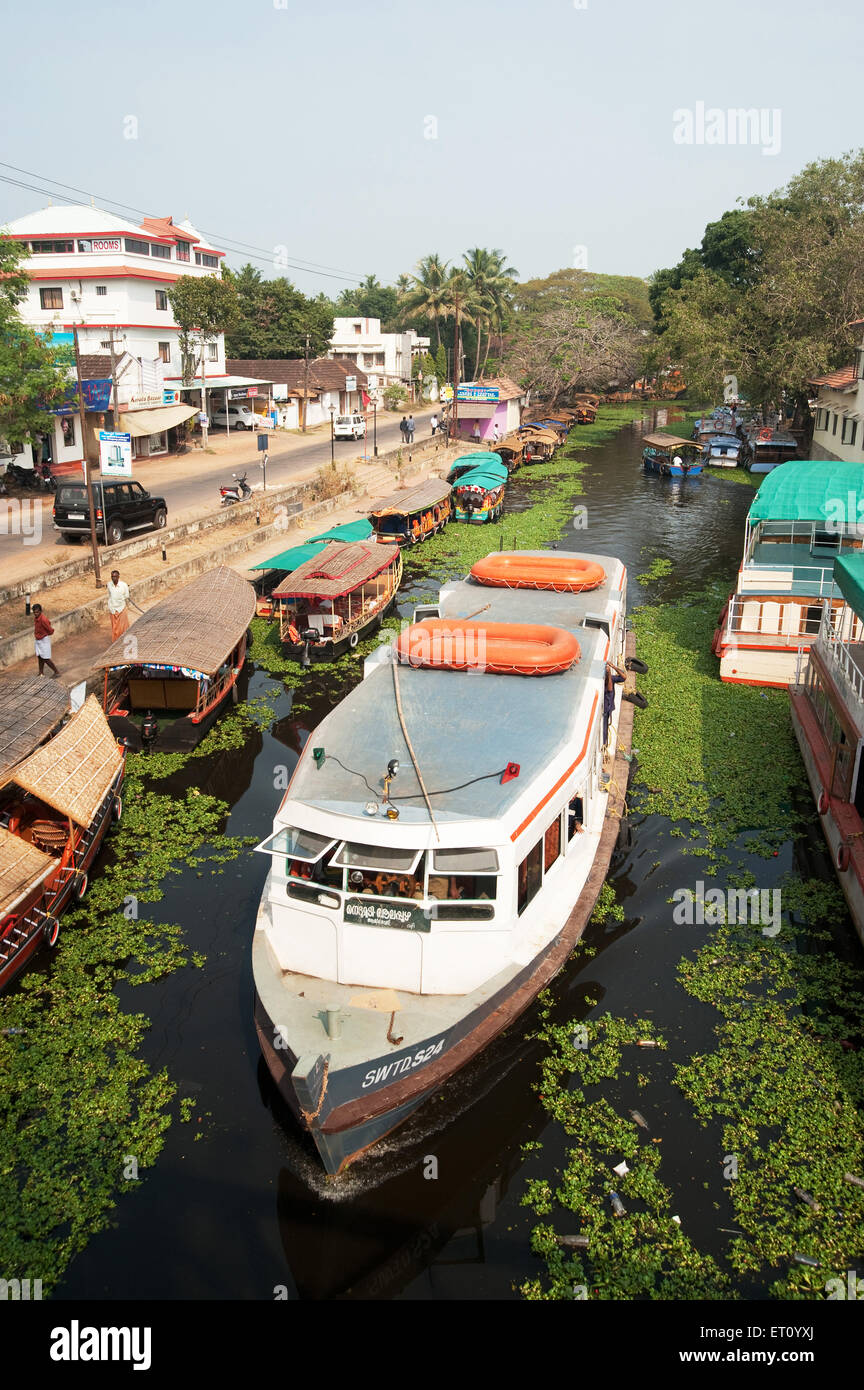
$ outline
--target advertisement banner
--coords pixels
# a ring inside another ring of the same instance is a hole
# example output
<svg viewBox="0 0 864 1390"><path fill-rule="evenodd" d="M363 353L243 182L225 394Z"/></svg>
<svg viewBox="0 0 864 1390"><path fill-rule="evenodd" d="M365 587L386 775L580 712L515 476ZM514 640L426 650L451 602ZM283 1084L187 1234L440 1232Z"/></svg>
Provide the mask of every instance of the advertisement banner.
<svg viewBox="0 0 864 1390"><path fill-rule="evenodd" d="M132 477L132 437L130 433L103 431L99 431L100 470L103 476L118 477Z"/></svg>
<svg viewBox="0 0 864 1390"><path fill-rule="evenodd" d="M499 398L499 388L468 386L459 386L456 399L460 402L497 402Z"/></svg>

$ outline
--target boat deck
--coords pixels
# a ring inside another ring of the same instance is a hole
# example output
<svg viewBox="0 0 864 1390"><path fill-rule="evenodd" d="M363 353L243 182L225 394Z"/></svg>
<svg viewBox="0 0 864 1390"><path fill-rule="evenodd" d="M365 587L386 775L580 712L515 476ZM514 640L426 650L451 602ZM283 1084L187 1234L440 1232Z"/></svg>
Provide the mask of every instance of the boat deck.
<svg viewBox="0 0 864 1390"><path fill-rule="evenodd" d="M771 542L759 541L754 546L752 556L743 569L742 578L749 572L756 578L760 567L766 571L766 584L757 588L759 593L769 594L794 592L806 596L828 596L832 589L834 560L839 551L829 547L819 547L814 555L809 542ZM785 571L783 578L771 578L778 571ZM747 586L748 591L758 592L750 582Z"/></svg>

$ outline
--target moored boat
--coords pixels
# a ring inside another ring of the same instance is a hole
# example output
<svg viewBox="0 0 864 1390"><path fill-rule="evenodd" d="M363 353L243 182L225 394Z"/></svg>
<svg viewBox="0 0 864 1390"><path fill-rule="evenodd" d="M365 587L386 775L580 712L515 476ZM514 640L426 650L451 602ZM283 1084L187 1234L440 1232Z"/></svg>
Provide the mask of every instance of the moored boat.
<svg viewBox="0 0 864 1390"><path fill-rule="evenodd" d="M496 454L491 461L478 462L474 467L460 469L458 478L453 482L453 507L455 520L478 524L497 521L503 512L504 495L509 474L506 466Z"/></svg>
<svg viewBox="0 0 864 1390"><path fill-rule="evenodd" d="M440 479L432 478L415 487L396 492L377 502L370 509L369 515L378 541L385 544L408 545L418 544L445 527L451 515L451 489L449 484Z"/></svg>
<svg viewBox="0 0 864 1390"><path fill-rule="evenodd" d="M710 436L704 445L703 460L706 467L725 467L734 468L738 466L739 458L743 445L737 435L733 433L721 433Z"/></svg>
<svg viewBox="0 0 864 1390"><path fill-rule="evenodd" d="M702 471L702 448L699 443L663 433L643 435L643 445L642 462L645 470L666 477L681 478L699 476Z"/></svg>
<svg viewBox="0 0 864 1390"><path fill-rule="evenodd" d="M8 768L0 792L0 990L10 983L43 944L54 946L59 934L59 917L69 902L82 899L88 886L88 875L112 820L120 819L125 750L117 744L97 700L92 695L66 725L23 760Z"/></svg>
<svg viewBox="0 0 864 1390"><path fill-rule="evenodd" d="M376 630L395 601L402 573L402 556L398 547L364 542L345 544L335 542L327 545L320 554L308 560L285 579L274 592L280 626L280 637L288 652L299 659L332 660L357 646L360 640Z"/></svg>
<svg viewBox="0 0 864 1390"><path fill-rule="evenodd" d="M767 473L784 463L798 459L798 442L793 436L766 426L760 427L755 424L745 428L741 459L744 468L753 473Z"/></svg>
<svg viewBox="0 0 864 1390"><path fill-rule="evenodd" d="M558 434L554 431L530 424L525 426L521 426L517 432L523 443L523 461L526 465L532 463L544 462L551 459L559 442Z"/></svg>
<svg viewBox="0 0 864 1390"><path fill-rule="evenodd" d="M271 619L276 616L277 606L273 598L273 592L283 581L287 575L321 553L329 541L347 543L367 540L373 533L372 524L367 518L337 525L300 544L282 551L252 567L250 572L260 571L260 577L255 580L253 585L256 593L256 616Z"/></svg>
<svg viewBox="0 0 864 1390"><path fill-rule="evenodd" d="M257 603L253 587L232 569L223 565L207 572L148 610L94 662L94 669L104 672L102 704L114 733L133 749L155 746L165 751L192 748L212 725L234 689L246 658L247 634ZM140 727L132 716L145 716Z"/></svg>
<svg viewBox="0 0 864 1390"><path fill-rule="evenodd" d="M617 558L557 554L553 558L602 570L601 584L586 594L489 587L472 578L448 584L440 593L437 615L403 635L403 664L385 647L368 660L365 678L308 738L268 837L257 848L272 858L254 935L255 1022L263 1055L282 1096L333 1174L392 1130L514 1021L565 963L593 908L616 841L624 802L632 711L619 685L607 737L611 776L603 770L605 662L625 659L626 572ZM502 627L513 626L523 641L559 651L560 667L541 675L517 674ZM454 631L482 652L479 666L451 660ZM547 553L518 552L523 569L550 559ZM486 664L488 641L507 666L507 675ZM426 648L423 661L408 660L419 648ZM485 622L473 622L479 605Z"/></svg>

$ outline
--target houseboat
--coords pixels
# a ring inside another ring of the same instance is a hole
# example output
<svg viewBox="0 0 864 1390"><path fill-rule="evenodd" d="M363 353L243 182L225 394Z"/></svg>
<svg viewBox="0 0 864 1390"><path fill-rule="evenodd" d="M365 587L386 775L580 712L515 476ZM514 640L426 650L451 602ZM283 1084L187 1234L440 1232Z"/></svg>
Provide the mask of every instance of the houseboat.
<svg viewBox="0 0 864 1390"><path fill-rule="evenodd" d="M826 607L836 611L845 602L833 585L835 557L861 551L858 498L864 503L862 465L845 462L794 461L768 473L755 496L745 526L744 551L735 589L721 615L711 646L720 660L720 676L726 681L784 688L795 679L799 650L806 651L818 635Z"/></svg>
<svg viewBox="0 0 864 1390"><path fill-rule="evenodd" d="M662 433L643 435L643 446L642 461L645 471L672 478L696 477L702 473L702 448L698 443Z"/></svg>
<svg viewBox="0 0 864 1390"><path fill-rule="evenodd" d="M281 552L250 568L249 572L257 576L252 580L256 595L256 616L272 619L276 616L278 607L273 598L273 591L282 583L286 576L322 552L326 544L332 541L346 543L366 541L373 533L373 527L367 518L334 526L304 542Z"/></svg>
<svg viewBox="0 0 864 1390"><path fill-rule="evenodd" d="M0 676L0 787L4 784L16 764L21 762L61 727L70 708L70 694L63 683L47 680L42 676Z"/></svg>
<svg viewBox="0 0 864 1390"><path fill-rule="evenodd" d="M451 489L449 484L439 479L432 478L415 487L399 491L374 504L369 514L377 540L383 544L416 545L444 528L451 515Z"/></svg>
<svg viewBox="0 0 864 1390"><path fill-rule="evenodd" d="M714 468L723 467L734 468L738 466L740 454L744 446L742 441L735 433L718 433L710 436L704 444L702 460L704 466Z"/></svg>
<svg viewBox="0 0 864 1390"><path fill-rule="evenodd" d="M254 932L255 1020L262 1052L280 1093L316 1145L327 1172L336 1173L404 1120L516 1019L563 966L588 921L616 844L626 788L633 709L619 683L604 748L604 693L607 662L623 663L633 636L625 637L626 571L617 557L524 551L487 557L508 572L484 583L485 568L445 587L392 647L381 647L366 663L363 682L309 735L269 835L256 849L272 859Z"/></svg>
<svg viewBox="0 0 864 1390"><path fill-rule="evenodd" d="M450 467L447 476L447 482L453 487L464 474L480 466L491 465L499 469L503 461L497 452L485 451L475 451L458 457Z"/></svg>
<svg viewBox="0 0 864 1390"><path fill-rule="evenodd" d="M311 659L331 661L357 646L359 641L376 630L395 601L402 573L402 556L398 546L364 542L349 544L332 542L290 574L273 592L280 623L280 638L287 652L306 663Z"/></svg>
<svg viewBox="0 0 864 1390"><path fill-rule="evenodd" d="M742 440L741 461L744 468L753 473L759 474L770 472L781 464L798 459L798 443L794 437L766 426L760 427L754 424L742 429Z"/></svg>
<svg viewBox="0 0 864 1390"><path fill-rule="evenodd" d="M526 465L532 463L545 462L551 459L559 442L556 432L533 425L522 426L517 432L523 443L523 461Z"/></svg>
<svg viewBox="0 0 864 1390"><path fill-rule="evenodd" d="M95 696L91 696L67 724L24 759L7 768L0 792L0 990L12 981L43 944L55 946L60 931L59 917L70 901L80 901L86 892L89 872L112 820L120 820L125 750L118 746ZM31 738L35 729L31 726L20 731L21 740Z"/></svg>
<svg viewBox="0 0 864 1390"><path fill-rule="evenodd" d="M144 613L96 662L93 669L103 673L102 704L115 735L135 750L157 747L165 752L193 748L214 722L234 690L246 658L248 627L255 613L256 597L252 586L228 566L211 569Z"/></svg>
<svg viewBox="0 0 864 1390"><path fill-rule="evenodd" d="M519 434L514 432L507 435L495 444L495 452L507 468L509 473L513 474L521 467L524 460L524 453L525 441Z"/></svg>
<svg viewBox="0 0 864 1390"><path fill-rule="evenodd" d="M497 521L503 513L504 495L509 474L505 464L495 456L495 461L481 463L461 473L453 488L454 515L456 520L477 524Z"/></svg>
<svg viewBox="0 0 864 1390"><path fill-rule="evenodd" d="M803 658L790 689L792 721L816 804L821 824L857 932L864 945L864 707L864 553L857 551L836 557L833 572L834 589L843 602L841 606L832 602L825 606L818 634Z"/></svg>

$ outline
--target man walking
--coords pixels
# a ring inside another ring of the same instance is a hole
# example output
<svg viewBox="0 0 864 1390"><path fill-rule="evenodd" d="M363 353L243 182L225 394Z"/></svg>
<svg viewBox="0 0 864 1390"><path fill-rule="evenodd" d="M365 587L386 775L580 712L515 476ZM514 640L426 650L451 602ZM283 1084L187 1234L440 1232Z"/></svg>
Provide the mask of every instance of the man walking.
<svg viewBox="0 0 864 1390"><path fill-rule="evenodd" d="M404 414L399 426L403 439L403 443L407 444L408 440L407 429L407 420Z"/></svg>
<svg viewBox="0 0 864 1390"><path fill-rule="evenodd" d="M479 443L481 438L479 420L475 420L474 426L472 432L472 438L475 443Z"/></svg>
<svg viewBox="0 0 864 1390"><path fill-rule="evenodd" d="M128 584L120 579L120 572L116 569L111 572L110 580L106 586L107 592L107 604L111 622L111 632L112 642L117 640L129 627L129 619L126 606L132 601L134 606L138 607L132 600ZM139 612L144 611L139 608Z"/></svg>
<svg viewBox="0 0 864 1390"><path fill-rule="evenodd" d="M51 640L54 630L48 618L44 615L41 604L33 604L35 650L38 660L38 667L39 675L43 675L45 666L50 668L55 678L59 676L59 672L51 657Z"/></svg>
<svg viewBox="0 0 864 1390"><path fill-rule="evenodd" d="M413 445L415 429L415 424L413 415L409 415L406 423L407 441L409 447Z"/></svg>

